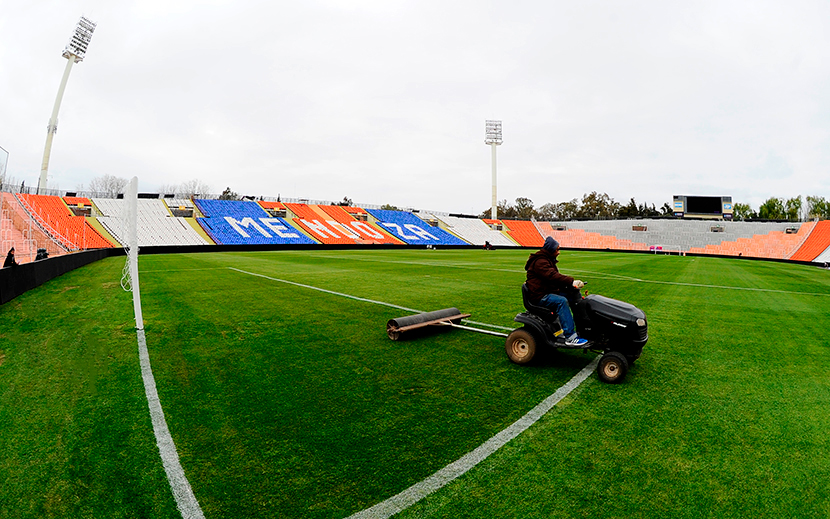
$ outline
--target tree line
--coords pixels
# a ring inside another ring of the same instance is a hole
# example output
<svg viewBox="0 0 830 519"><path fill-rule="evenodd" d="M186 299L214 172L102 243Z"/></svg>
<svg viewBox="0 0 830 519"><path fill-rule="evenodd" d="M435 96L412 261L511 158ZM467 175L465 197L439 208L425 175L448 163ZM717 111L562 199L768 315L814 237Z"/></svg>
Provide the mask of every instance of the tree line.
<svg viewBox="0 0 830 519"><path fill-rule="evenodd" d="M499 218L529 220L563 221L575 219L606 219L645 218L664 217L673 215L673 211L667 202L658 210L654 204L649 205L644 203L638 204L633 197L625 206L618 202L605 193L600 194L595 191L588 194L584 194L581 200L575 198L569 201L558 203L547 203L537 208L530 199L522 197L516 199L515 204L511 204L506 200L500 201L497 207ZM490 207L479 214L480 218L489 218L491 213Z"/></svg>
<svg viewBox="0 0 830 519"><path fill-rule="evenodd" d="M584 195L581 200L575 198L567 202L555 203L547 203L537 208L529 198L520 197L512 204L505 200L500 201L497 206L499 218L525 220L564 221L578 219L621 219L673 217L674 211L668 203L664 203L659 209L653 204L637 203L633 197L625 206L604 193L600 194L595 191ZM755 211L749 204L739 203L733 204L733 219L738 221L761 220L778 220L801 221L816 219L830 219L830 200L817 196L808 196L803 199L800 196L788 199L772 197L767 200ZM477 216L484 219L490 218L491 209L487 208Z"/></svg>

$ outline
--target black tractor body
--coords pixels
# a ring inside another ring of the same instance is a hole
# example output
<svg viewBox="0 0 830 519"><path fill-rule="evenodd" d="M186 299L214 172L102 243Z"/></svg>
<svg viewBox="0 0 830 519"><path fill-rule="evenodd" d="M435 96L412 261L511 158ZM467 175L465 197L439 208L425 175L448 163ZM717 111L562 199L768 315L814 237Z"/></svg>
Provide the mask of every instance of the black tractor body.
<svg viewBox="0 0 830 519"><path fill-rule="evenodd" d="M648 339L648 328L645 312L631 304L599 295L572 297L577 301L571 305L576 331L589 343L579 346L568 345L556 313L545 307L534 304L529 300L527 285L522 284L523 303L527 311L517 314L513 320L525 325L510 334L506 342L506 351L512 361L519 364L526 364L532 361L537 351L537 346L545 345L555 348L590 350L603 354L598 367L599 376L603 381L613 383L621 382L631 365L639 358Z"/></svg>

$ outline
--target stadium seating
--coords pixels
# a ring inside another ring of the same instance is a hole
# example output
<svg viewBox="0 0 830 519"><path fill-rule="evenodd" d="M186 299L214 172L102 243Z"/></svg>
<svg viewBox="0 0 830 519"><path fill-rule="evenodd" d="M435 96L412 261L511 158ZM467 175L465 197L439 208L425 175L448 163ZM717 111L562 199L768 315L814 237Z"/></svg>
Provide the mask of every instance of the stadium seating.
<svg viewBox="0 0 830 519"><path fill-rule="evenodd" d="M437 216L431 213L419 213L418 216L426 222L435 221L439 221L445 225L448 230L471 244L483 246L487 242L494 246L505 246L514 247L518 244L512 240L500 231L494 230L486 223L480 219L455 217L451 216Z"/></svg>
<svg viewBox="0 0 830 519"><path fill-rule="evenodd" d="M70 206L81 206L88 207L92 205L91 200L85 197L70 197L62 197L65 203Z"/></svg>
<svg viewBox="0 0 830 519"><path fill-rule="evenodd" d="M347 206L267 201L258 202L198 199L156 199L137 200L139 246L165 245L244 244L336 244L481 245L541 247L546 236L554 236L563 247L608 250L654 251L784 259L822 263L830 261L830 222L738 222L715 220L654 219L546 222L465 218L429 212L394 211ZM22 261L38 248L47 248L50 256L85 248L119 246L125 239L122 217L127 204L123 199L72 197L1 193L0 198L0 248L9 248L13 243ZM76 216L79 207L92 216ZM501 225L502 231L493 230L493 224Z"/></svg>
<svg viewBox="0 0 830 519"><path fill-rule="evenodd" d="M800 247L789 259L804 261L816 261L822 263L829 261L825 255L830 255L830 224L830 220L823 220L815 223L811 233Z"/></svg>
<svg viewBox="0 0 830 519"><path fill-rule="evenodd" d="M280 202L270 201L259 201L258 204L265 209L271 209L286 210L285 204Z"/></svg>
<svg viewBox="0 0 830 519"><path fill-rule="evenodd" d="M194 199L197 207L205 217L196 219L208 235L218 244L313 244L317 242L305 235L282 218L272 218L257 202L243 201Z"/></svg>
<svg viewBox="0 0 830 519"><path fill-rule="evenodd" d="M297 217L292 219L295 224L302 227L307 233L319 241L326 244L382 243L387 244L401 244L399 240L395 239L382 229L368 222L358 221L340 206L322 205L311 205L296 203L289 203L285 206Z"/></svg>
<svg viewBox="0 0 830 519"><path fill-rule="evenodd" d="M563 227L569 230L581 229L586 232L607 236L614 236L622 240L632 242L636 251L644 245L646 249L661 248L665 251L682 252L691 252L692 248L704 248L708 245L720 245L724 240L729 242L777 231L785 232L787 228L793 227L793 223L708 221L667 219L638 219L634 220L610 220L550 222L554 227ZM598 238L586 236L592 241L586 245L590 248L596 248ZM713 228L722 232L712 232Z"/></svg>
<svg viewBox="0 0 830 519"><path fill-rule="evenodd" d="M501 220L500 222L510 237L521 245L528 247L542 247L545 237L541 235L535 224L531 221L511 220ZM486 223L490 223L492 220L485 220ZM497 219L495 222L499 222Z"/></svg>
<svg viewBox="0 0 830 519"><path fill-rule="evenodd" d="M437 227L431 226L410 212L375 209L367 210L377 220L379 225L401 241L411 245L468 245L468 243L452 234Z"/></svg>
<svg viewBox="0 0 830 519"><path fill-rule="evenodd" d="M110 248L114 245L103 237L94 227L89 224L84 216L75 216L60 197L44 195L16 194L17 199L28 213L33 217L47 234L68 250L103 248Z"/></svg>
<svg viewBox="0 0 830 519"><path fill-rule="evenodd" d="M688 252L695 253L762 258L783 259L790 258L793 254L803 243L815 224L811 221L801 225L797 233L788 234L781 231L772 231L766 234L755 235L750 238L743 237L733 241L723 241L718 244L710 244L703 247L691 247Z"/></svg>
<svg viewBox="0 0 830 519"><path fill-rule="evenodd" d="M202 245L210 244L183 218L173 217L162 199L138 199L136 204L137 216L137 238L139 247L154 246ZM91 201L100 214L98 220L113 237L123 244L127 242L127 231L124 219L127 208L127 201L120 199L107 199L95 198Z"/></svg>
<svg viewBox="0 0 830 519"><path fill-rule="evenodd" d="M374 223L368 222L368 213L361 209L360 211L347 211L347 206L320 205L316 206L336 222L344 226L349 230L358 234L364 242L369 243L394 244L402 245L401 241L393 237ZM363 215L367 217L362 220L358 220L354 215Z"/></svg>

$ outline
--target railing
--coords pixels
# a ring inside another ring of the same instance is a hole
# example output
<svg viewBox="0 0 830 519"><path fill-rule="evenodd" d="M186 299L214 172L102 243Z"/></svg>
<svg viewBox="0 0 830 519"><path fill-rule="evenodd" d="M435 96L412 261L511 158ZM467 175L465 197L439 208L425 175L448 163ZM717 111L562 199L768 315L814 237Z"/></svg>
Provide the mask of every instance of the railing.
<svg viewBox="0 0 830 519"><path fill-rule="evenodd" d="M19 232L22 238L23 244L28 250L29 261L34 261L38 248L44 248L52 257L67 252L62 248L56 242L42 231L37 225L32 226L32 219L22 216L19 211L12 207L12 202L7 201L5 197L0 197L0 208L2 208L2 214L3 220L9 220L13 228ZM19 240L16 244L12 237L4 238L2 244L3 250L7 250L13 246L21 247ZM23 250L18 252L19 261L23 261L24 257ZM14 233L10 231L12 236Z"/></svg>
<svg viewBox="0 0 830 519"><path fill-rule="evenodd" d="M57 231L38 214L28 203L25 199L18 194L14 195L20 204L29 215L41 228L45 233L48 236L64 249L65 252L77 251L79 248Z"/></svg>

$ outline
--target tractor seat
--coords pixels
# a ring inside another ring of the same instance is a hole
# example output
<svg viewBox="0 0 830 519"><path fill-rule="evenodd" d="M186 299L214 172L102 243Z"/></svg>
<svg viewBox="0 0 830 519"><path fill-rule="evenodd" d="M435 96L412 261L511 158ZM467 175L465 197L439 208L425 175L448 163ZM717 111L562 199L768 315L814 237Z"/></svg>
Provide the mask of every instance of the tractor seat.
<svg viewBox="0 0 830 519"><path fill-rule="evenodd" d="M531 303L529 296L529 290L526 283L522 283L522 295L524 307L532 314L537 315L546 319L549 319L556 314L551 309Z"/></svg>

